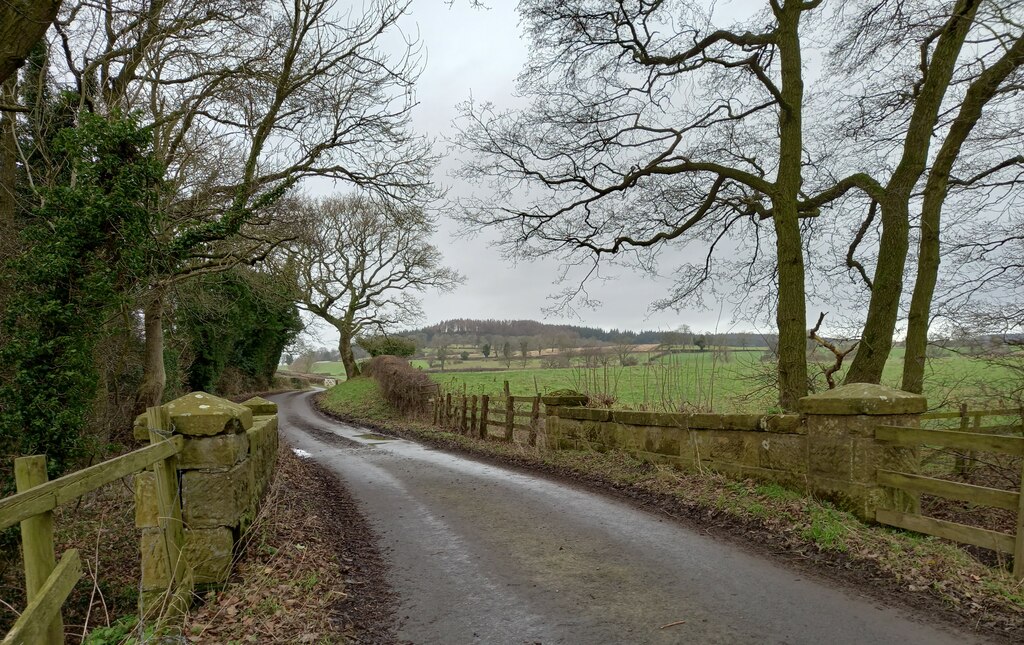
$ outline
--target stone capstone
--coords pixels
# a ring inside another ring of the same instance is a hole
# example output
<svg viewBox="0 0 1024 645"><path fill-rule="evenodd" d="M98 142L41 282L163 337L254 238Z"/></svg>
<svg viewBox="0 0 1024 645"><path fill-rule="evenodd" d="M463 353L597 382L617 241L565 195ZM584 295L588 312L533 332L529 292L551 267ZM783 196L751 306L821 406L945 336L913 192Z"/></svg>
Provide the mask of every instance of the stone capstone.
<svg viewBox="0 0 1024 645"><path fill-rule="evenodd" d="M265 399L261 397L253 397L241 403L241 405L250 409L255 416L260 416L273 415L277 414L278 408L277 404Z"/></svg>
<svg viewBox="0 0 1024 645"><path fill-rule="evenodd" d="M918 414L927 411L927 401L924 396L903 391L876 384L860 383L853 383L801 398L797 404L802 413L816 415L889 415Z"/></svg>
<svg viewBox="0 0 1024 645"><path fill-rule="evenodd" d="M174 432L192 436L211 436L220 434L239 433L249 429L253 422L253 411L249 408L203 392L193 392L168 403L163 406L169 415Z"/></svg>

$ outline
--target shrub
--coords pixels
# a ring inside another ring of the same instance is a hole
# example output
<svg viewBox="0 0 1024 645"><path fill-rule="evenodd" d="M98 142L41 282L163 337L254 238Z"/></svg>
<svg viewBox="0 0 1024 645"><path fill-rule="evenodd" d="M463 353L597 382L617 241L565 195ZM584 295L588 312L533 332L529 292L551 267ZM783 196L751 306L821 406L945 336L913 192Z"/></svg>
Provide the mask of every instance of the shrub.
<svg viewBox="0 0 1024 645"><path fill-rule="evenodd" d="M377 336L361 337L357 338L357 344L366 351L373 357L389 355L407 357L414 355L416 351L416 345L414 341L408 338L397 336L387 336L379 335Z"/></svg>
<svg viewBox="0 0 1024 645"><path fill-rule="evenodd" d="M427 406L428 394L435 385L429 376L411 366L410 362L394 356L379 356L373 358L367 363L364 374L375 379L378 383L386 400L398 411L403 414L412 414L424 411Z"/></svg>
<svg viewBox="0 0 1024 645"><path fill-rule="evenodd" d="M558 368L566 368L570 367L570 357L566 354L556 354L554 355L550 355L544 356L541 360L541 367L549 369Z"/></svg>

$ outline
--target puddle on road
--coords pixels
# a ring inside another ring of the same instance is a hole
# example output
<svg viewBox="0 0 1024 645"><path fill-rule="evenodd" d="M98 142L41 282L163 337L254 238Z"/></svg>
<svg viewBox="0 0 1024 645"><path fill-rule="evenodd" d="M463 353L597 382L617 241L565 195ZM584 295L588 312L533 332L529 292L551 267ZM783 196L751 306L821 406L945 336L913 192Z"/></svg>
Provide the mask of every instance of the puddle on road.
<svg viewBox="0 0 1024 645"><path fill-rule="evenodd" d="M378 434L369 433L365 434L361 434L355 436L358 438L379 441L393 441L394 438Z"/></svg>
<svg viewBox="0 0 1024 645"><path fill-rule="evenodd" d="M312 453L298 448L293 448L292 450L294 454L300 458L309 458L313 457Z"/></svg>

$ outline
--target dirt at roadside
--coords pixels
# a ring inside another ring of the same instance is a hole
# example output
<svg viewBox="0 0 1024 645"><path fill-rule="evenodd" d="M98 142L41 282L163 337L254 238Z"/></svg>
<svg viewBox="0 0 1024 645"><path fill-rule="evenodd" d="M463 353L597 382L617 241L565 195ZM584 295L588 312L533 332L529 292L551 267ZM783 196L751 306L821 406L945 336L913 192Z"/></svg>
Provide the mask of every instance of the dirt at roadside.
<svg viewBox="0 0 1024 645"><path fill-rule="evenodd" d="M221 590L207 594L203 605L194 609L185 626L185 635L190 643L346 643L376 645L398 642L393 634L395 599L385 578L386 564L377 548L373 532L340 481L312 460L300 458L282 441L274 481L228 584Z"/></svg>

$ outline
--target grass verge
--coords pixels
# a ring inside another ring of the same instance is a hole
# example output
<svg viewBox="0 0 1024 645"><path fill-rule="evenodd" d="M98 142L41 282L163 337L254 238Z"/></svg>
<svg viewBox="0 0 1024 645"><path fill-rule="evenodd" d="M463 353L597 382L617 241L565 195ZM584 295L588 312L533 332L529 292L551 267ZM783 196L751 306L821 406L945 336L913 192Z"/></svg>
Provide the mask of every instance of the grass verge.
<svg viewBox="0 0 1024 645"><path fill-rule="evenodd" d="M543 473L628 498L642 506L671 517L718 538L738 542L770 558L779 559L796 568L824 576L840 584L849 585L884 602L914 607L931 616L1007 642L1024 642L1024 587L1001 569L986 566L954 543L913 533L869 525L824 501L810 498L776 484L733 480L713 472L686 472L647 463L620 452L544 451L445 432L421 422L400 419L383 401L374 381L363 377L337 386L320 397L319 406L328 414L469 455Z"/></svg>

